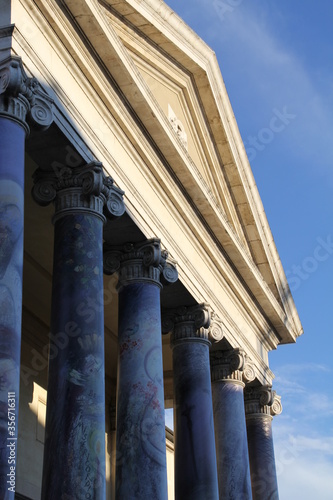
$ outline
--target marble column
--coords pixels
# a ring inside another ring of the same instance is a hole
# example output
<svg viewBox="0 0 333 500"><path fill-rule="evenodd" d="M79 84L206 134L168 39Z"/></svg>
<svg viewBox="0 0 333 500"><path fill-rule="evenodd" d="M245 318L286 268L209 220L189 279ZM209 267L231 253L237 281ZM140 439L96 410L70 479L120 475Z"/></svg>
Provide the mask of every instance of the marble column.
<svg viewBox="0 0 333 500"><path fill-rule="evenodd" d="M54 173L38 169L34 176L33 198L42 206L54 201L55 207L54 226L54 253L52 298L47 407L43 473L42 500L56 500L65 498L105 500L105 395L104 344L103 269L103 225L106 215L113 217L124 213L123 192L114 186L111 177L105 177L101 163L94 162L83 167L77 167L65 176L58 176Z"/></svg>
<svg viewBox="0 0 333 500"><path fill-rule="evenodd" d="M119 344L117 401L117 423L116 427L117 445L116 468L116 498L120 500L127 499L144 499L167 500L167 478L162 353L160 295L162 283L171 283L177 280L178 275L174 266L167 261L167 252L161 250L160 240L152 239L143 243L126 245L121 251L112 249L106 247L104 255L104 272L111 274L118 271L119 307L118 340Z"/></svg>
<svg viewBox="0 0 333 500"><path fill-rule="evenodd" d="M212 388L216 446L219 490L219 498L233 500L248 500L252 499L245 416L244 401L244 382L251 382L256 376L252 365L248 361L243 350L237 349L212 351L211 356Z"/></svg>
<svg viewBox="0 0 333 500"><path fill-rule="evenodd" d="M23 247L24 209L24 165L25 139L29 132L29 125L46 129L53 121L52 102L42 90L35 79L28 78L18 57L11 57L0 62L0 378L1 382L0 391L0 498L14 498L15 480L16 462L16 448L19 396L19 386L21 335L22 295Z"/></svg>
<svg viewBox="0 0 333 500"><path fill-rule="evenodd" d="M163 317L163 329L165 333L172 331L171 342L173 353L174 403L174 436L175 458L175 500L218 500L218 488L215 445L213 416L209 351L211 343L208 336L208 330L210 323L210 310L205 304L196 306L180 308L172 311L165 311Z"/></svg>
<svg viewBox="0 0 333 500"><path fill-rule="evenodd" d="M274 415L280 414L282 410L281 399L269 386L262 386L258 387L248 387L245 391L245 406L248 442L253 500L279 500L275 462L272 431L272 419Z"/></svg>

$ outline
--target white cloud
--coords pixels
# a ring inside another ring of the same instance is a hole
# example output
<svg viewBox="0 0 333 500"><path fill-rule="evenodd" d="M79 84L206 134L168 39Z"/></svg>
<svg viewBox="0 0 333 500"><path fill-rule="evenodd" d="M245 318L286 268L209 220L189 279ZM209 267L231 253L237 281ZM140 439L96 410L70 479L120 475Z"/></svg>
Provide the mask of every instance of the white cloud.
<svg viewBox="0 0 333 500"><path fill-rule="evenodd" d="M331 175L331 161L333 154L333 145L332 141L333 127L332 99L329 81L333 76L326 72L324 77L318 78L317 73L305 65L302 56L293 51L276 28L276 18L272 19L272 14L264 2L232 2L224 1L219 4L229 4L236 6L221 19L217 5L211 0L209 6L210 10L209 43L213 44L221 64L224 75L231 83L229 91L233 92L232 87L237 85L237 93L243 112L248 108L250 119L246 117L246 126L253 128L243 131L243 138L245 142L248 135L256 135L261 128L266 127L273 108L287 107L288 111L297 116L288 127L288 132L283 134L283 145L292 163L292 158L304 161L293 165L299 164L314 174L319 172ZM283 20L283 14L276 6L274 14ZM206 10L208 6L203 0L198 1L199 6L205 4Z"/></svg>
<svg viewBox="0 0 333 500"><path fill-rule="evenodd" d="M280 372L286 375L300 375L303 377L304 373L313 372L324 372L328 373L332 371L330 367L321 364L315 363L295 363L293 364L288 364L284 365L279 368L279 374Z"/></svg>
<svg viewBox="0 0 333 500"><path fill-rule="evenodd" d="M313 457L299 457L291 463L285 466L278 477L280 500L289 500L293 499L312 500L314 499L327 500L332 500L333 484L333 464L326 461L318 461L313 459Z"/></svg>
<svg viewBox="0 0 333 500"><path fill-rule="evenodd" d="M317 498L321 500L327 500L332 498L333 484L333 438L330 436L324 436L310 437L306 435L294 434L290 434L291 430L297 430L289 425L287 426L282 426L274 433L275 439L275 454L279 488L280 494L280 500L288 500L292 498L306 500Z"/></svg>
<svg viewBox="0 0 333 500"><path fill-rule="evenodd" d="M276 376L274 383L274 387L277 392L282 395L282 404L284 408L286 417L298 421L298 425L302 425L304 429L315 419L322 422L333 416L333 402L332 398L328 392L329 384L325 385L321 379L318 384L316 378L324 373L329 381L327 374L331 373L331 369L325 365L313 363L296 363L281 366L275 370Z"/></svg>
<svg viewBox="0 0 333 500"><path fill-rule="evenodd" d="M273 426L274 443L280 495L280 500L287 500L294 498L305 500L316 498L323 500L328 500L332 498L333 486L333 447L332 426L333 402L328 393L331 367L318 363L296 363L286 364L274 369L277 375L273 387L282 395L283 413L274 419ZM323 377L327 385L323 381Z"/></svg>

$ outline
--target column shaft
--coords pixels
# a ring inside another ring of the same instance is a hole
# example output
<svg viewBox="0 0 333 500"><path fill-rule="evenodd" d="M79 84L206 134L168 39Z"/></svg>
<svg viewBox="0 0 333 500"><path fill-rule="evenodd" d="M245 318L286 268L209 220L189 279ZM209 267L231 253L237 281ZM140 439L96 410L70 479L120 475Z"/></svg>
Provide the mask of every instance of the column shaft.
<svg viewBox="0 0 333 500"><path fill-rule="evenodd" d="M209 357L209 343L191 339L181 343L176 343L173 347L174 406L175 438L175 494L176 500L217 500L218 494L216 460L211 387Z"/></svg>
<svg viewBox="0 0 333 500"><path fill-rule="evenodd" d="M253 500L279 500L275 462L272 431L272 420L274 415L280 414L282 410L281 399L275 392L271 390L271 386L260 386L256 387L247 387L245 391L245 408L250 465Z"/></svg>
<svg viewBox="0 0 333 500"><path fill-rule="evenodd" d="M105 496L105 400L104 377L104 334L102 232L103 223L100 217L88 214L70 214L58 219L55 225L54 257L49 375L42 498L48 500L65 498L104 500ZM94 313L90 314L93 306Z"/></svg>
<svg viewBox="0 0 333 500"><path fill-rule="evenodd" d="M25 131L20 124L0 116L0 377L1 381L0 394L0 497L4 499L14 498L14 490L10 491L10 464L16 466L16 446L18 418L21 336L23 248L24 205L24 153Z"/></svg>
<svg viewBox="0 0 333 500"><path fill-rule="evenodd" d="M54 257L48 387L42 494L42 500L56 500L63 498L105 500L105 400L103 274L103 224L105 220L104 211L110 216L120 216L124 211L121 189L115 187L111 178L104 175L102 165L96 161L81 167L75 167L64 175L58 177L55 172L38 169L34 175L34 187L32 193L35 201L43 206L55 201Z"/></svg>
<svg viewBox="0 0 333 500"><path fill-rule="evenodd" d="M255 378L255 372L245 353L242 349L229 349L211 351L212 385L215 432L220 500L224 499L235 500L252 500L246 426L244 400L244 380L249 382Z"/></svg>
<svg viewBox="0 0 333 500"><path fill-rule="evenodd" d="M279 500L275 462L272 431L272 417L269 415L260 415L257 417L253 417L247 421L247 431L249 452L251 472L251 476L253 500Z"/></svg>
<svg viewBox="0 0 333 500"><path fill-rule="evenodd" d="M44 93L35 79L28 78L24 71L21 59L15 56L10 56L0 62L0 378L1 382L0 393L0 497L6 499L14 499L16 480L16 447L19 400L19 386L21 335L22 301L23 239L24 213L24 161L25 137L29 130L28 123L44 130L51 124L53 119L51 99ZM2 27L9 35L8 27Z"/></svg>
<svg viewBox="0 0 333 500"><path fill-rule="evenodd" d="M162 353L160 291L163 283L174 283L178 278L178 274L173 264L167 263L168 253L161 249L160 240L152 239L136 244L129 243L118 249L111 248L105 245L104 260L104 271L109 274L117 273L119 277L119 314L118 337L119 342L116 433L117 439L116 474L116 496L117 500L130 499L144 499L167 500L167 477Z"/></svg>
<svg viewBox="0 0 333 500"><path fill-rule="evenodd" d="M118 378L117 424L116 499L167 499L166 453L162 353L160 306L160 287L150 283L133 283L125 286L119 291L119 355Z"/></svg>
<svg viewBox="0 0 333 500"><path fill-rule="evenodd" d="M243 391L243 386L232 381L218 381L213 383L212 387L215 429L218 473L219 489L219 496L220 500L224 499L233 500L247 500L252 499L248 451L245 418Z"/></svg>

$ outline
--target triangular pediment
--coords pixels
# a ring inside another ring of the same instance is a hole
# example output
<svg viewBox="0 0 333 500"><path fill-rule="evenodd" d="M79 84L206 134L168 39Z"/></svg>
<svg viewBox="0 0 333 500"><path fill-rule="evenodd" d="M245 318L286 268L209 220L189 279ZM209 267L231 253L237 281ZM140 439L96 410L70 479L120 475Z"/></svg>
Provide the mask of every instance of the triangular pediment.
<svg viewBox="0 0 333 500"><path fill-rule="evenodd" d="M287 342L301 334L301 326L262 205L217 62L214 52L186 26L167 5L159 0L66 0L66 4L107 77L118 94L119 102L109 100L108 106L126 138L145 161L156 181L168 189L167 176L175 182L187 205L181 205L180 196L164 190L163 196L174 196L170 208L184 210L184 217L194 210L200 227L204 227L221 257L231 266L233 275L246 289L278 333L282 342ZM211 252L203 237L198 234L198 240L204 251ZM143 140L138 140L129 127L139 128ZM105 103L108 98L94 81L94 86ZM193 233L197 233L198 227L187 216ZM234 278L225 274L224 279L232 286ZM152 151L158 155L154 160ZM158 163L165 167L164 173ZM95 75L88 75L92 81Z"/></svg>
<svg viewBox="0 0 333 500"><path fill-rule="evenodd" d="M206 111L203 107L192 74L184 67L178 64L171 55L164 50L160 50L156 43L148 37L144 37L120 17L115 16L114 10L106 9L106 15L122 42L125 49L143 78L160 109L175 132L175 140L179 140L184 149L184 153L197 171L202 183L204 184L232 227L248 253L250 252L241 222L241 218L236 209L234 200L217 150L214 144L214 139L208 125Z"/></svg>
<svg viewBox="0 0 333 500"><path fill-rule="evenodd" d="M143 37L140 28L136 29L134 23L129 23L127 18L139 20L133 14L123 15L124 9L123 2L121 8L119 3L115 3L112 9L106 9L106 14L122 42L125 49L135 65L161 110L173 127L176 134L201 177L203 182L224 214L244 249L251 257L277 300L282 304L280 293L277 287L266 256L264 246L261 240L253 212L246 193L247 189L231 157L225 166L215 143L215 138L209 123L208 111L204 107L193 75L186 67L181 65L174 57L174 51L170 55L165 48L165 43L156 44L156 31L151 39L147 34ZM115 15L117 10L119 16Z"/></svg>

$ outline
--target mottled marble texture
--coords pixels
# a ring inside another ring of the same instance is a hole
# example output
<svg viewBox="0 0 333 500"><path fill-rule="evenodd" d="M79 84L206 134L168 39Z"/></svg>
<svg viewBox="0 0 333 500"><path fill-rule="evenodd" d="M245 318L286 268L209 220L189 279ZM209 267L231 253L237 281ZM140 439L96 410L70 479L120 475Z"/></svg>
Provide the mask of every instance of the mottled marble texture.
<svg viewBox="0 0 333 500"><path fill-rule="evenodd" d="M272 432L272 417L268 415L258 415L247 420L247 427L248 443L250 463L253 500L279 500L275 462Z"/></svg>
<svg viewBox="0 0 333 500"><path fill-rule="evenodd" d="M167 498L166 453L162 353L160 303L160 287L151 283L131 283L123 287L119 293L119 326L118 330L119 342L117 419L116 480L116 499L121 500L151 500L163 500Z"/></svg>
<svg viewBox="0 0 333 500"><path fill-rule="evenodd" d="M80 500L105 500L105 418L104 339L103 278L102 255L102 219L93 215L70 214L63 217L55 223L54 260L49 373L42 499L47 500L71 499Z"/></svg>
<svg viewBox="0 0 333 500"><path fill-rule="evenodd" d="M217 474L213 416L208 342L186 340L176 344L173 348L174 403L175 443L175 494L176 500L218 500Z"/></svg>
<svg viewBox="0 0 333 500"><path fill-rule="evenodd" d="M220 499L237 500L248 500L252 499L246 427L243 391L243 386L231 380L229 381L217 381L212 384L213 405L214 415L217 462Z"/></svg>
<svg viewBox="0 0 333 500"><path fill-rule="evenodd" d="M14 493L9 491L7 482L8 478L6 475L9 471L7 442L8 435L8 392L14 392L16 396L15 423L15 435L17 435L19 387L19 378L21 334L22 294L23 244L24 205L24 149L25 133L23 128L13 121L0 116L0 499L14 499Z"/></svg>

